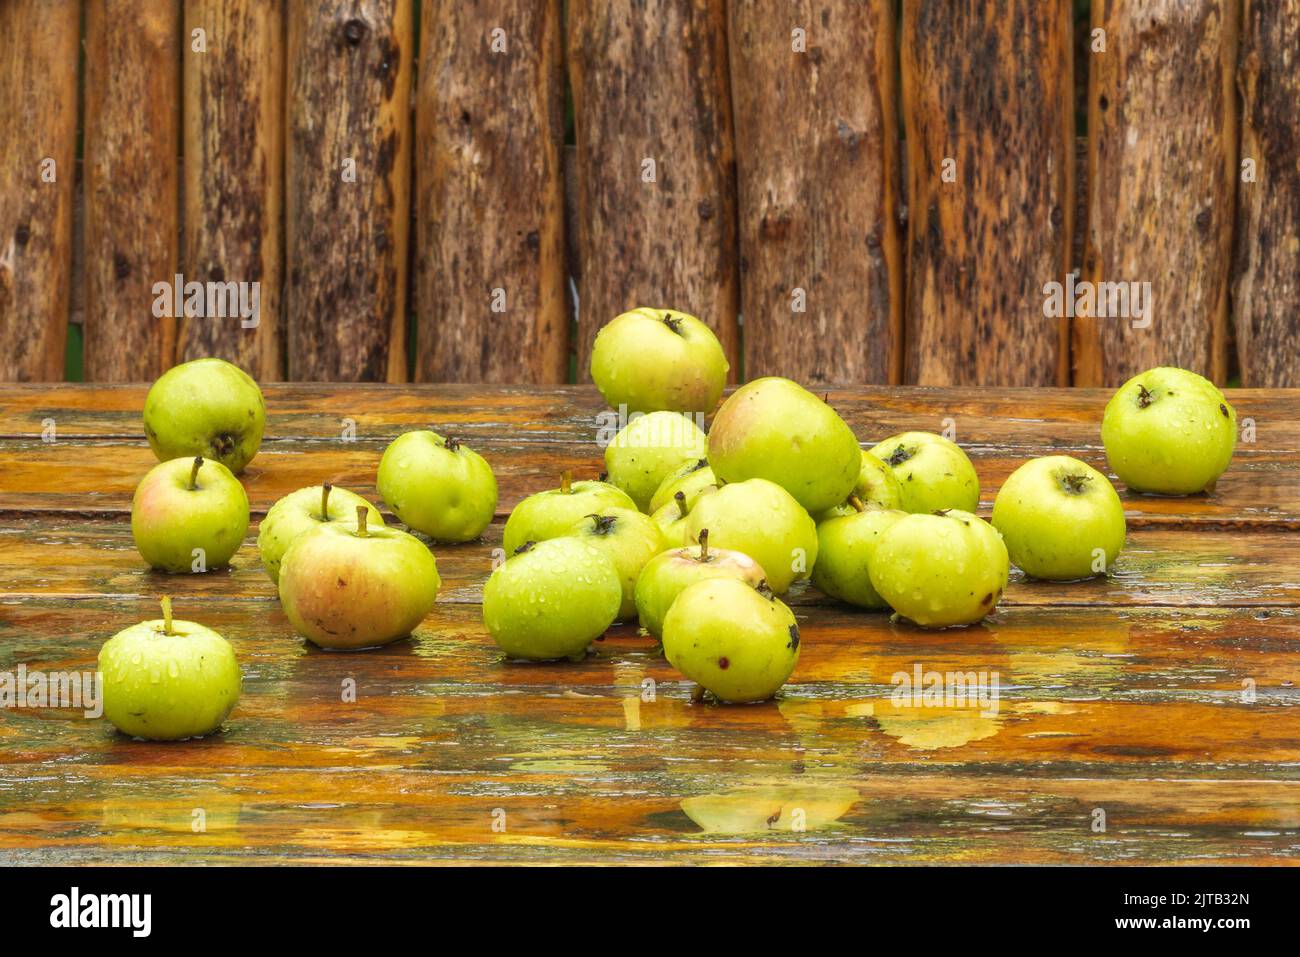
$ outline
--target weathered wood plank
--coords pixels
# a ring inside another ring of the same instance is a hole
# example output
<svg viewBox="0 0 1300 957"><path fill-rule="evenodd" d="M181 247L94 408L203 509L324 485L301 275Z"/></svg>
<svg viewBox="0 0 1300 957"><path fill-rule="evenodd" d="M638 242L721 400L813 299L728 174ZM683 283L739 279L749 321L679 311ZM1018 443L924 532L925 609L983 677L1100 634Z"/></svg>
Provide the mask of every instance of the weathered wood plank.
<svg viewBox="0 0 1300 957"><path fill-rule="evenodd" d="M1178 365L1224 383L1227 375L1227 317L1238 143L1235 79L1238 4L1230 0L1196 0L1177 4L1160 0L1113 0L1092 5L1092 27L1105 30L1106 52L1091 54L1089 86L1089 189L1087 237L1082 278L1091 283L1150 283L1146 316L1099 317L1099 308L1074 321L1074 382L1083 385L1117 385L1152 365Z"/></svg>
<svg viewBox="0 0 1300 957"><path fill-rule="evenodd" d="M730 51L738 182L746 378L780 374L808 383L885 383L901 381L903 267L899 225L900 208L896 35L892 0L842 4L772 0L745 0L730 4Z"/></svg>
<svg viewBox="0 0 1300 957"><path fill-rule="evenodd" d="M1237 351L1243 384L1254 386L1300 387L1300 351L1295 348L1300 331L1300 165L1296 161L1300 148L1300 56L1300 0L1244 0L1238 79L1242 105L1241 161L1255 164L1248 182L1245 169L1238 178L1237 239L1233 308Z"/></svg>
<svg viewBox="0 0 1300 957"><path fill-rule="evenodd" d="M187 282L258 283L256 315L245 319L242 315L182 317L178 329L177 362L215 355L235 363L262 381L284 379L284 324L281 302L283 272L284 0L188 0L185 6L184 95L184 157L185 197L183 273ZM194 51L194 30L204 30L206 51Z"/></svg>
<svg viewBox="0 0 1300 957"><path fill-rule="evenodd" d="M670 0L574 0L568 7L568 60L575 112L579 197L579 255L582 261L577 350L578 381L587 381L591 346L598 329L622 311L638 306L679 308L698 317L716 331L735 373L738 365L736 213L733 133L727 59L726 12L723 0L681 3Z"/></svg>
<svg viewBox="0 0 1300 957"><path fill-rule="evenodd" d="M421 381L561 383L568 375L568 302L564 223L564 79L560 0L537 3L494 2L475 4L425 2L423 7L415 150L417 191L416 307L416 379Z"/></svg>
<svg viewBox="0 0 1300 957"><path fill-rule="evenodd" d="M180 101L180 4L170 0L88 0L85 4L84 163L86 208L85 227L86 310L84 340L84 373L87 381L137 381L155 378L173 363L176 319L154 315L154 283L173 283L178 259L178 165Z"/></svg>
<svg viewBox="0 0 1300 957"><path fill-rule="evenodd" d="M1073 211L1074 120L1072 62L1072 4L1067 0L1009 0L1002 2L918 0L903 7L901 70L908 159L907 206L906 381L921 384L1064 385L1069 381L1068 319L1043 317L1043 284L1064 279L1069 269Z"/></svg>
<svg viewBox="0 0 1300 957"><path fill-rule="evenodd" d="M414 38L411 0L315 0L291 3L288 10L287 151L287 275L286 298L288 373L290 379L341 381L372 380L398 382L407 379L406 328L411 131L410 94Z"/></svg>
<svg viewBox="0 0 1300 957"><path fill-rule="evenodd" d="M72 272L72 235L78 100L77 69L80 33L80 4L75 0L13 0L0 5L0 332L0 381L57 381L63 379Z"/></svg>

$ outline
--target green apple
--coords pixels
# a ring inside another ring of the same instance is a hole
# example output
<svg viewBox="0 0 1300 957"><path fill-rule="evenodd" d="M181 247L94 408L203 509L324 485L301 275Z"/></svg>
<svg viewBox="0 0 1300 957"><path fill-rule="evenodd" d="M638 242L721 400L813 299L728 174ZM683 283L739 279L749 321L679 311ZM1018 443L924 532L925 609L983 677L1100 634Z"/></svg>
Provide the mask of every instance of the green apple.
<svg viewBox="0 0 1300 957"><path fill-rule="evenodd" d="M534 543L528 542L491 573L484 587L482 609L485 626L492 637L509 657L537 661L582 658L591 642L604 633L617 618L624 592L617 569L604 551L579 538L563 537Z"/></svg>
<svg viewBox="0 0 1300 957"><path fill-rule="evenodd" d="M699 499L690 512L687 527L691 541L698 541L702 532L707 529L712 545L742 552L755 559L763 567L768 585L778 594L784 594L796 579L808 577L817 559L818 542L815 524L795 499L781 486L764 479L751 479L727 485Z"/></svg>
<svg viewBox="0 0 1300 957"><path fill-rule="evenodd" d="M1011 474L995 497L991 523L1001 533L1012 562L1032 577L1051 580L1076 580L1104 574L1124 546L1126 527L1123 506L1114 488L1103 474L1078 459L1060 455L1036 458L1022 465Z"/></svg>
<svg viewBox="0 0 1300 957"><path fill-rule="evenodd" d="M176 740L203 736L218 730L238 700L242 684L241 672L231 644L217 632L190 621L172 619L170 599L162 598L163 619L144 621L118 632L103 645L98 655L98 670L102 677L103 714L123 733L148 740Z"/></svg>
<svg viewBox="0 0 1300 957"><path fill-rule="evenodd" d="M519 502L508 517L503 530L503 547L507 556L511 555L526 542L539 542L564 535L582 517L611 508L623 508L636 510L636 505L626 493L611 484L599 481L572 481L570 473L566 472L562 475L560 488L536 493Z"/></svg>
<svg viewBox="0 0 1300 957"><path fill-rule="evenodd" d="M264 433L266 409L262 392L255 381L235 365L219 358L203 358L175 366L158 378L147 393L143 414L145 432L151 448L160 461L199 455L219 462L235 473L241 472L257 453Z"/></svg>
<svg viewBox="0 0 1300 957"><path fill-rule="evenodd" d="M719 484L706 459L702 458L683 465L665 478L650 500L648 511L652 514L675 499L677 491L683 492L689 507L702 491L713 489Z"/></svg>
<svg viewBox="0 0 1300 957"><path fill-rule="evenodd" d="M652 498L665 479L687 464L699 461L704 454L706 441L704 432L688 417L676 412L660 411L647 414L634 414L604 450L608 482L625 491L641 511L649 511Z"/></svg>
<svg viewBox="0 0 1300 957"><path fill-rule="evenodd" d="M135 490L132 504L131 523L133 537L140 554L151 567L172 573L205 571L226 565L243 542L249 526L249 505L246 493L238 479L221 463L197 457L176 459L161 463L147 473Z"/></svg>
<svg viewBox="0 0 1300 957"><path fill-rule="evenodd" d="M493 520L498 500L497 482L490 465L477 453L453 438L446 438L429 430L406 432L386 447L378 468L377 489L382 499L403 523L439 542L465 542L477 539Z"/></svg>
<svg viewBox="0 0 1300 957"><path fill-rule="evenodd" d="M812 576L812 583L825 594L857 606L872 609L884 609L887 605L871 583L870 570L881 534L908 513L874 507L868 508L854 496L851 501L862 507L850 515L832 518L817 525L818 553Z"/></svg>
<svg viewBox="0 0 1300 957"><path fill-rule="evenodd" d="M681 590L664 617L662 642L666 658L673 667L724 703L743 703L770 699L791 675L799 658L799 628L792 612L782 601L736 578L719 577L696 582Z"/></svg>
<svg viewBox="0 0 1300 957"><path fill-rule="evenodd" d="M674 310L641 307L621 314L598 330L590 360L590 376L611 408L637 412L672 411L708 413L714 409L724 389L729 366L721 345L711 329L697 318Z"/></svg>
<svg viewBox="0 0 1300 957"><path fill-rule="evenodd" d="M341 522L321 524L297 537L282 557L278 592L285 613L296 632L324 649L353 649L380 646L410 634L432 609L441 583L434 555L423 542L408 533L388 527L368 527L369 505L357 506L355 525Z"/></svg>
<svg viewBox="0 0 1300 957"><path fill-rule="evenodd" d="M708 460L717 477L728 484L761 477L782 486L806 511L816 514L843 502L853 489L861 471L861 451L853 432L834 410L819 398L788 379L769 377L755 380L738 389L723 404L714 419L708 437Z"/></svg>
<svg viewBox="0 0 1300 957"><path fill-rule="evenodd" d="M674 500L652 513L651 519L659 527L666 549L691 544L689 524L690 507L684 492L678 491Z"/></svg>
<svg viewBox="0 0 1300 957"><path fill-rule="evenodd" d="M902 509L902 489L892 469L870 452L863 450L861 468L857 482L848 500L816 516L819 523L830 518L853 515L859 511L852 502L856 498L861 504L892 510Z"/></svg>
<svg viewBox="0 0 1300 957"><path fill-rule="evenodd" d="M385 524L379 511L362 497L346 489L337 488L327 483L323 485L303 488L283 497L274 504L259 525L258 546L264 568L273 582L278 582L281 561L290 544L301 534L323 523L340 522L355 528L357 506L368 509L368 522L373 526L381 526Z"/></svg>
<svg viewBox="0 0 1300 957"><path fill-rule="evenodd" d="M620 578L623 596L618 615L619 620L628 621L636 614L634 595L636 582L645 564L667 547L658 525L647 516L637 511L625 509L607 509L600 513L586 516L569 529L568 535L584 541L601 551L610 559Z"/></svg>
<svg viewBox="0 0 1300 957"><path fill-rule="evenodd" d="M945 509L955 509L972 512L977 508L980 494L979 479L969 458L954 442L934 433L914 431L902 433L886 439L870 450L873 455L892 469L899 483L902 495L901 510L916 513L928 513Z"/></svg>
<svg viewBox="0 0 1300 957"><path fill-rule="evenodd" d="M674 601L685 588L699 581L715 578L734 578L756 587L764 581L764 571L756 561L743 553L733 550L709 547L707 530L704 530L698 545L664 551L652 558L644 567L636 583L634 594L636 610L641 626L654 637L661 637L664 618Z"/></svg>
<svg viewBox="0 0 1300 957"><path fill-rule="evenodd" d="M968 512L954 509L932 514L909 514L893 523L879 536L868 572L873 588L898 614L925 628L973 624L992 612L1006 587L1009 571L1008 552L998 532L985 521Z"/></svg>
<svg viewBox="0 0 1300 957"><path fill-rule="evenodd" d="M1116 392L1107 405L1100 430L1109 465L1119 479L1134 491L1182 496L1212 489L1231 461L1236 439L1236 412L1215 384L1195 373L1174 367L1157 367L1131 378Z"/></svg>

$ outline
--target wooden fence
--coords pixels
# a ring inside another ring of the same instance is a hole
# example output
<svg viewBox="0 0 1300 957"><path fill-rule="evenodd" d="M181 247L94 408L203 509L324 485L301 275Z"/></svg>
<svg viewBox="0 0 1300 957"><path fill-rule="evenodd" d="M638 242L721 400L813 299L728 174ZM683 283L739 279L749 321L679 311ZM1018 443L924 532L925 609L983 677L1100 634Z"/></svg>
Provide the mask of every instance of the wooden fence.
<svg viewBox="0 0 1300 957"><path fill-rule="evenodd" d="M288 0L0 0L0 380L62 379L69 318L84 329L84 375L89 381L148 380L175 361L222 354L264 379L550 382L583 375L595 330L634 304L669 304L709 321L746 377L779 372L811 383L1114 384L1145 366L1170 362L1258 387L1300 384L1300 0L948 0ZM258 283L257 326L209 316L159 316L157 283ZM1107 318L1081 298L1082 316L1048 315L1046 285L1073 272L1085 284L1150 283L1146 313Z"/></svg>

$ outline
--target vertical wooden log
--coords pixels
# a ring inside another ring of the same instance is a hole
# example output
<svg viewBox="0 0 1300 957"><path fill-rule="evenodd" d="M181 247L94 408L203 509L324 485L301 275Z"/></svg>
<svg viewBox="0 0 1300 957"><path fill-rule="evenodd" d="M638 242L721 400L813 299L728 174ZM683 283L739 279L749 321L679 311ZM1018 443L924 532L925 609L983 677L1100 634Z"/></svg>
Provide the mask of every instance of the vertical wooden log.
<svg viewBox="0 0 1300 957"><path fill-rule="evenodd" d="M287 217L287 341L289 378L297 380L404 380L406 376L406 285L408 252L411 127L409 108L414 36L411 0L292 0L288 16Z"/></svg>
<svg viewBox="0 0 1300 957"><path fill-rule="evenodd" d="M898 382L901 375L903 266L899 234L899 150L896 106L897 64L893 0L841 4L805 0L739 0L730 5L730 57L738 169L742 299L746 377L779 374L812 384Z"/></svg>
<svg viewBox="0 0 1300 957"><path fill-rule="evenodd" d="M177 361L209 356L225 357L261 380L283 380L283 326L281 317L283 156L284 0L187 0L185 7L184 92L184 152L185 202L183 272L187 281L226 283L258 283L257 315L245 326L241 316L182 318L178 334ZM194 51L194 31L204 30L205 52Z"/></svg>
<svg viewBox="0 0 1300 957"><path fill-rule="evenodd" d="M1239 81L1242 99L1241 162L1253 164L1238 177L1237 251L1234 316L1242 384L1251 387L1300 387L1300 202L1300 0L1244 0Z"/></svg>
<svg viewBox="0 0 1300 957"><path fill-rule="evenodd" d="M1151 283L1146 317L1104 318L1099 305L1074 321L1076 385L1116 385L1151 366L1180 365L1223 383L1227 370L1227 311L1235 195L1237 132L1234 80L1237 39L1236 0L1104 0L1093 4L1092 25L1105 31L1106 52L1091 53L1089 92L1089 201L1083 278L1090 283Z"/></svg>
<svg viewBox="0 0 1300 957"><path fill-rule="evenodd" d="M571 0L568 11L568 47L577 139L582 275L579 297L578 376L588 381L591 345L600 327L621 312L639 305L674 307L698 316L716 331L735 371L737 363L737 274L734 158L724 0Z"/></svg>
<svg viewBox="0 0 1300 957"><path fill-rule="evenodd" d="M524 4L503 0L471 5L453 0L426 0L422 10L421 61L418 76L416 155L417 203L417 378L424 381L564 383L568 370L568 326L564 229L564 83L560 1L542 0Z"/></svg>
<svg viewBox="0 0 1300 957"><path fill-rule="evenodd" d="M63 378L70 297L74 169L77 122L77 71L80 31L80 4L75 0L8 0L0 4L0 381L57 381Z"/></svg>
<svg viewBox="0 0 1300 957"><path fill-rule="evenodd" d="M86 302L84 371L87 381L151 380L171 365L174 353L175 319L154 316L155 283L173 283L177 264L178 230L179 71L180 5L173 0L85 0L86 61L84 134Z"/></svg>
<svg viewBox="0 0 1300 957"><path fill-rule="evenodd" d="M1063 281L1068 270L1073 213L1074 120L1072 74L1072 21L1070 0L910 0L904 5L901 67L908 157L907 381L921 384L1056 385L1068 382L1068 319L1044 316L1044 285Z"/></svg>

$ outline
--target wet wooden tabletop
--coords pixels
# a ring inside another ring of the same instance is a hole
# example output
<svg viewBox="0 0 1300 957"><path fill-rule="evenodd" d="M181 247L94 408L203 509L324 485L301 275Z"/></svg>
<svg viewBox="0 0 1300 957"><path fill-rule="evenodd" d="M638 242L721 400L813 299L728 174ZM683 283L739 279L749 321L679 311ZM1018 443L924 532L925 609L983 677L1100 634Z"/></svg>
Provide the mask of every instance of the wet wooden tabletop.
<svg viewBox="0 0 1300 957"><path fill-rule="evenodd" d="M221 735L190 743L139 743L73 710L0 710L0 863L290 862L755 863L1296 863L1300 849L1300 392L1238 390L1230 394L1248 437L1213 495L1174 499L1122 494L1129 521L1128 544L1111 578L1072 585L1013 580L996 615L977 627L929 633L829 601L810 588L791 597L804 637L800 665L777 701L751 706L692 704L688 685L632 626L616 626L581 664L506 663L482 627L478 605L509 508L527 493L555 485L564 467L593 478L602 469L598 394L583 388L537 390L462 386L267 386L268 436L244 478L256 519L231 569L180 578L147 571L131 544L128 503L135 484L154 462L139 421L146 387L0 386L0 670L92 670L99 645L120 628L157 614L157 596L172 594L178 615L213 626L233 642L245 672L244 694ZM399 432L423 426L459 437L489 458L501 482L500 514L481 542L435 548L445 586L437 607L410 640L364 653L323 653L293 636L256 555L256 520L283 493L327 480L372 497L379 454ZM1098 433L1105 391L865 389L829 393L865 445L903 429L955 430L981 475L983 513L1010 470L1034 455L1069 452L1105 469ZM997 707L906 707L892 699L894 674L921 670L998 675Z"/></svg>

